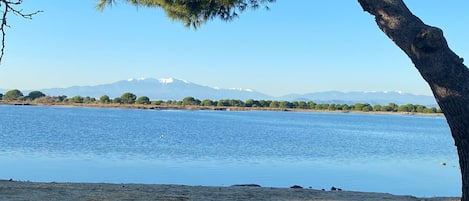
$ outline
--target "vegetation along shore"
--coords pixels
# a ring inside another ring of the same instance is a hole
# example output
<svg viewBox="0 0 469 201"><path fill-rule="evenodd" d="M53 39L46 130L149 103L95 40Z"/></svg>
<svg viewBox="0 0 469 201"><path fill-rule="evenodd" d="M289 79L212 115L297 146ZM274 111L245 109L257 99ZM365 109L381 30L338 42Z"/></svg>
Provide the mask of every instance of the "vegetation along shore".
<svg viewBox="0 0 469 201"><path fill-rule="evenodd" d="M317 103L313 101L286 101L264 100L257 100L249 99L245 101L233 99L209 100L210 99L200 100L189 96L181 100L151 100L146 96L142 96L138 97L134 94L130 92L123 93L120 97L116 97L112 99L106 95L102 95L100 98L76 96L71 97L63 96L48 96L39 91L33 91L26 95L16 88L3 94L0 93L0 103L6 104L25 105L62 105L77 106L100 107L136 108L143 109L179 109L202 110L231 110L235 111L252 110L283 111L297 111L340 112L369 112L391 114L417 114L442 115L441 109L434 107L428 107L423 105L413 104L398 105L394 103L390 103L386 105L373 105L369 103L342 104L328 103Z"/></svg>

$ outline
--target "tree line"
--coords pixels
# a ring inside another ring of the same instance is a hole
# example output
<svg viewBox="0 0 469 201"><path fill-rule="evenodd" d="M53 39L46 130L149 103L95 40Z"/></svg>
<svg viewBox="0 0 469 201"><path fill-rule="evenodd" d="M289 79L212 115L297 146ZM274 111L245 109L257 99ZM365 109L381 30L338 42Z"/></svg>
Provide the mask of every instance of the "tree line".
<svg viewBox="0 0 469 201"><path fill-rule="evenodd" d="M83 97L78 95L73 97L61 96L48 96L39 91L32 91L26 96L18 89L8 91L4 94L0 94L0 100L7 102L24 102L42 104L55 104L59 103L64 104L131 104L152 105L165 107L182 106L217 107L237 107L256 108L279 109L298 109L307 110L330 111L345 111L380 112L402 112L425 113L441 113L440 108L412 104L398 105L394 103L390 103L386 105L364 103L346 104L324 103L317 103L313 101L287 101L265 100L259 100L249 99L245 101L234 99L230 99L212 100L208 99L200 100L190 96L186 97L181 100L151 100L146 96L142 96L138 97L134 94L129 92L123 93L120 97L116 97L112 99L107 95L103 95L98 99L89 96Z"/></svg>

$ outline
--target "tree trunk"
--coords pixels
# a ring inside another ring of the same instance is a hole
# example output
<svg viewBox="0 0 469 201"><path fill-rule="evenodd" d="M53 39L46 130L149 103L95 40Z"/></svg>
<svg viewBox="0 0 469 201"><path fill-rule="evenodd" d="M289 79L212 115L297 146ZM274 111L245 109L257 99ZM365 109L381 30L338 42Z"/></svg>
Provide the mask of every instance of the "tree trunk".
<svg viewBox="0 0 469 201"><path fill-rule="evenodd" d="M362 8L367 12L373 15L379 28L400 48L406 53L420 73L430 86L435 97L447 120L458 151L460 165L462 178L462 201L469 201L469 70L463 63L463 59L450 50L444 37L441 29L424 24L419 18L413 15L402 0L358 0Z"/></svg>

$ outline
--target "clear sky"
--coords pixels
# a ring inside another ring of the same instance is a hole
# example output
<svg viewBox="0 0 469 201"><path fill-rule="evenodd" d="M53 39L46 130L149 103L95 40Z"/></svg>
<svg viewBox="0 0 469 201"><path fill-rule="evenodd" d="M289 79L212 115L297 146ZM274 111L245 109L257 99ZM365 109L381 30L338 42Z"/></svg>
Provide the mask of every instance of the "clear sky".
<svg viewBox="0 0 469 201"><path fill-rule="evenodd" d="M137 8L121 2L100 12L95 9L96 0L63 1L55 0L40 1L34 0L25 0L22 7L25 12L39 10L45 11L35 16L33 20L28 20L12 15L8 18L11 28L7 29L6 53L0 68L0 89L37 89L102 84L130 78L160 78L173 77L208 86L226 88L248 88L276 96L292 93L304 93L333 90L344 91L399 91L428 95L432 92L405 55L378 29L371 15L363 11L356 0L279 0L270 6L270 12L263 9L245 11L238 19L228 23L217 20L209 22L196 31L185 27L181 23L169 20L162 9ZM440 0L408 0L407 4L414 13L428 24L442 28L451 48L461 57L469 59L469 11L469 1L463 0L444 1Z"/></svg>

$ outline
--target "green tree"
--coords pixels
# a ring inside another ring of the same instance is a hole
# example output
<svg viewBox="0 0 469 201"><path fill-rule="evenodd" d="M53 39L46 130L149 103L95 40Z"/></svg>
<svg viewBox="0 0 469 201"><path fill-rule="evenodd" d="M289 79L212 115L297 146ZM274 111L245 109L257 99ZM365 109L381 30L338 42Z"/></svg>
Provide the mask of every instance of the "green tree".
<svg viewBox="0 0 469 201"><path fill-rule="evenodd" d="M252 99L248 99L247 101L246 99L245 106L248 107L260 107L260 105L258 101Z"/></svg>
<svg viewBox="0 0 469 201"><path fill-rule="evenodd" d="M182 100L182 104L185 105L200 105L201 101L197 99L196 99L193 97L186 97Z"/></svg>
<svg viewBox="0 0 469 201"><path fill-rule="evenodd" d="M88 96L87 96L83 98L83 103L86 103L87 104L95 102L97 100L94 98L92 98Z"/></svg>
<svg viewBox="0 0 469 201"><path fill-rule="evenodd" d="M28 94L28 98L32 100L34 100L38 98L46 96L45 94L40 91L32 91Z"/></svg>
<svg viewBox="0 0 469 201"><path fill-rule="evenodd" d="M389 103L388 106L387 111L396 112L398 109L399 105L398 105L394 103Z"/></svg>
<svg viewBox="0 0 469 201"><path fill-rule="evenodd" d="M201 102L201 106L214 106L215 105L213 101L209 99L206 99Z"/></svg>
<svg viewBox="0 0 469 201"><path fill-rule="evenodd" d="M425 108L423 109L423 113L437 113L437 109L434 107L430 107L432 108Z"/></svg>
<svg viewBox="0 0 469 201"><path fill-rule="evenodd" d="M270 107L270 103L273 101L270 100L260 100L258 101L259 107ZM256 104L255 101L254 104Z"/></svg>
<svg viewBox="0 0 469 201"><path fill-rule="evenodd" d="M16 89L12 89L14 90L9 90L11 91L6 92L2 99L8 101L15 101L20 100L21 97L23 97L23 93L20 90Z"/></svg>
<svg viewBox="0 0 469 201"><path fill-rule="evenodd" d="M319 103L321 104L316 104L314 109L317 110L327 110L329 108L329 104L325 103Z"/></svg>
<svg viewBox="0 0 469 201"><path fill-rule="evenodd" d="M293 104L291 102L287 101L281 101L279 104L279 108L293 108Z"/></svg>
<svg viewBox="0 0 469 201"><path fill-rule="evenodd" d="M239 107L244 107L245 105L245 103L244 102L240 100L230 99L229 102L230 106Z"/></svg>
<svg viewBox="0 0 469 201"><path fill-rule="evenodd" d="M366 103L365 105L364 103L361 109L361 111L366 112L373 111L373 108L370 104Z"/></svg>
<svg viewBox="0 0 469 201"><path fill-rule="evenodd" d="M223 100L219 100L217 103L217 106L221 107L222 106L233 106L231 105L230 105L230 101L225 99L221 99Z"/></svg>
<svg viewBox="0 0 469 201"><path fill-rule="evenodd" d="M0 93L0 100L3 100L3 95L4 94Z"/></svg>
<svg viewBox="0 0 469 201"><path fill-rule="evenodd" d="M397 111L400 112L411 112L413 108L413 106L409 104L405 104L407 105L401 105L397 107Z"/></svg>
<svg viewBox="0 0 469 201"><path fill-rule="evenodd" d="M156 105L161 105L165 102L162 100L156 100L156 102L155 100L153 104Z"/></svg>
<svg viewBox="0 0 469 201"><path fill-rule="evenodd" d="M123 103L121 97L117 97L113 99L112 102L113 103L118 104L122 104Z"/></svg>
<svg viewBox="0 0 469 201"><path fill-rule="evenodd" d="M341 110L346 111L350 110L350 106L349 106L346 104L342 104L341 106Z"/></svg>
<svg viewBox="0 0 469 201"><path fill-rule="evenodd" d="M111 102L110 97L108 95L104 95L100 97L99 102L103 104L107 104Z"/></svg>
<svg viewBox="0 0 469 201"><path fill-rule="evenodd" d="M134 104L136 100L136 98L137 98L135 94L129 92L125 92L127 93L122 94L120 98L121 98L121 103L124 104Z"/></svg>
<svg viewBox="0 0 469 201"><path fill-rule="evenodd" d="M75 96L71 98L70 97L69 102L74 103L84 103L84 98L80 96Z"/></svg>
<svg viewBox="0 0 469 201"><path fill-rule="evenodd" d="M316 103L312 101L308 101L308 104L307 102L309 109L315 109L316 105Z"/></svg>
<svg viewBox="0 0 469 201"><path fill-rule="evenodd" d="M279 108L280 107L280 103L277 101L272 101L269 105L270 108Z"/></svg>
<svg viewBox="0 0 469 201"><path fill-rule="evenodd" d="M380 111L383 111L383 106L378 104L373 106L373 111L378 111L376 112Z"/></svg>
<svg viewBox="0 0 469 201"><path fill-rule="evenodd" d="M416 108L416 112L421 113L423 113L426 107L422 105L416 105L415 110Z"/></svg>
<svg viewBox="0 0 469 201"><path fill-rule="evenodd" d="M151 104L150 99L146 96L142 96L138 98L137 97L136 103L139 104Z"/></svg>
<svg viewBox="0 0 469 201"><path fill-rule="evenodd" d="M67 96L63 95L59 96L56 97L56 98L58 102L65 102L67 100Z"/></svg>
<svg viewBox="0 0 469 201"><path fill-rule="evenodd" d="M302 109L309 109L309 108L308 104L304 101L298 101L297 104L297 108Z"/></svg>
<svg viewBox="0 0 469 201"><path fill-rule="evenodd" d="M353 110L358 111L362 111L364 104L360 103L355 103L353 106Z"/></svg>
<svg viewBox="0 0 469 201"><path fill-rule="evenodd" d="M252 8L256 8L265 3L269 2L273 2L276 0L210 0L212 1L204 0L195 1L193 0L170 0L172 1L164 0L126 0L127 2L137 6L154 7L163 8L170 19L180 21L187 27L191 26L197 28L208 20L210 20L217 17L223 20L231 20L239 15L237 14L243 11L250 7ZM116 0L99 0L98 9L102 10L106 5L110 5Z"/></svg>

